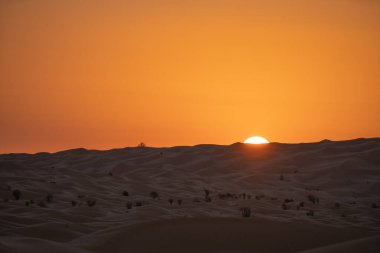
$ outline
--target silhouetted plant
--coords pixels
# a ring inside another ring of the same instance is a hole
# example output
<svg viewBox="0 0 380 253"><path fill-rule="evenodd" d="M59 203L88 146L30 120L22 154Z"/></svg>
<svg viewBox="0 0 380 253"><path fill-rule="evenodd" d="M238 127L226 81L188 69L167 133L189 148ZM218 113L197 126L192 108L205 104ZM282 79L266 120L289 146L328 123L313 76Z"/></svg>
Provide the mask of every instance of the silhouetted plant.
<svg viewBox="0 0 380 253"><path fill-rule="evenodd" d="M284 202L282 205L283 210L288 210L289 208Z"/></svg>
<svg viewBox="0 0 380 253"><path fill-rule="evenodd" d="M45 209L46 205L44 201L39 201L38 204L38 206L43 207L44 207Z"/></svg>
<svg viewBox="0 0 380 253"><path fill-rule="evenodd" d="M52 194L48 194L46 197L46 201L49 203L52 202L53 198L53 195Z"/></svg>
<svg viewBox="0 0 380 253"><path fill-rule="evenodd" d="M146 144L142 142L140 143L139 143L137 147L144 148L142 147L146 147Z"/></svg>
<svg viewBox="0 0 380 253"><path fill-rule="evenodd" d="M304 202L302 200L299 204L300 207L304 207Z"/></svg>
<svg viewBox="0 0 380 253"><path fill-rule="evenodd" d="M127 209L131 209L132 207L132 202L128 201L126 204Z"/></svg>
<svg viewBox="0 0 380 253"><path fill-rule="evenodd" d="M72 199L71 203L74 208L77 204L77 201L73 200Z"/></svg>
<svg viewBox="0 0 380 253"><path fill-rule="evenodd" d="M180 199L177 200L178 205L181 205L182 204L182 200Z"/></svg>
<svg viewBox="0 0 380 253"><path fill-rule="evenodd" d="M250 217L251 215L251 209L248 207L244 207L242 208L241 209L242 217Z"/></svg>
<svg viewBox="0 0 380 253"><path fill-rule="evenodd" d="M292 199L286 199L285 198L284 203L289 203L295 201Z"/></svg>
<svg viewBox="0 0 380 253"><path fill-rule="evenodd" d="M311 201L314 205L316 203L317 199L314 195L308 195L307 197L309 201ZM318 201L319 203L319 198Z"/></svg>
<svg viewBox="0 0 380 253"><path fill-rule="evenodd" d="M205 198L205 202L212 202L212 200L210 196L206 196Z"/></svg>
<svg viewBox="0 0 380 253"><path fill-rule="evenodd" d="M153 191L150 193L150 198L151 196L154 200L155 199L159 197L159 194L157 192Z"/></svg>
<svg viewBox="0 0 380 253"><path fill-rule="evenodd" d="M95 206L96 202L96 200L87 200L87 204L90 208L91 207Z"/></svg>
<svg viewBox="0 0 380 253"><path fill-rule="evenodd" d="M205 188L204 187L205 197L209 196L210 192L210 190L209 190Z"/></svg>
<svg viewBox="0 0 380 253"><path fill-rule="evenodd" d="M15 200L19 200L21 197L21 191L17 189L14 189L12 193L15 199Z"/></svg>
<svg viewBox="0 0 380 253"><path fill-rule="evenodd" d="M309 216L314 216L314 211L312 210L308 210L310 211L307 211L306 215Z"/></svg>
<svg viewBox="0 0 380 253"><path fill-rule="evenodd" d="M172 205L174 200L172 199L167 200L169 201L170 205Z"/></svg>
<svg viewBox="0 0 380 253"><path fill-rule="evenodd" d="M123 191L123 196L129 196L129 195L128 191Z"/></svg>

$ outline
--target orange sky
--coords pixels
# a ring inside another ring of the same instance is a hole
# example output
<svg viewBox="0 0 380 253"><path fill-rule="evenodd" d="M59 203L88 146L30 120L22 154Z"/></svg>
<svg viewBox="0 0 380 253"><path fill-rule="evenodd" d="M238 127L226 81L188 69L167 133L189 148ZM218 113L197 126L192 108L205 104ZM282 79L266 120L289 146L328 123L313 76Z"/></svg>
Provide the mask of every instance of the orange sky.
<svg viewBox="0 0 380 253"><path fill-rule="evenodd" d="M0 6L0 153L50 151L81 147L103 149L117 147L134 146L141 141L153 146L191 145L201 143L229 144L253 135L263 136L271 141L288 142L308 142L329 138L334 140L380 136L380 1L370 0L282 0L229 0L171 0L99 1L91 0L2 0Z"/></svg>

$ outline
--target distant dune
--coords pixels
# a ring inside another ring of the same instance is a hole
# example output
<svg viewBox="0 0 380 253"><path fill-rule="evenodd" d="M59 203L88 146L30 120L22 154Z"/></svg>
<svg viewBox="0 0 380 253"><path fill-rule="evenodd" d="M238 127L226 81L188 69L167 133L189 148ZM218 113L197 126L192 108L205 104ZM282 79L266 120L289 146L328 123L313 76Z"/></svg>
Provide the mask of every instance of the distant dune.
<svg viewBox="0 0 380 253"><path fill-rule="evenodd" d="M274 143L263 145L253 145L238 143L226 146L216 145L203 145L166 148L134 147L105 151L76 149L53 153L21 154L0 154L0 252L217 252L302 252L306 253L349 252L380 252L380 138L336 141L325 140L317 143L290 144Z"/></svg>

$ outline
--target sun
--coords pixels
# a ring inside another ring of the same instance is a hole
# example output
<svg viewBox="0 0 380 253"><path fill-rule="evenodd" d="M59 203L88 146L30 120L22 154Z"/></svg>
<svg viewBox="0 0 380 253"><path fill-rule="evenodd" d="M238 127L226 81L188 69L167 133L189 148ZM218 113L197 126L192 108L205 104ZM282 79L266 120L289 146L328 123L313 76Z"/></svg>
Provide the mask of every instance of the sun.
<svg viewBox="0 0 380 253"><path fill-rule="evenodd" d="M269 141L262 137L258 136L252 136L254 137L250 137L245 140L244 143L251 144L264 144L269 143Z"/></svg>

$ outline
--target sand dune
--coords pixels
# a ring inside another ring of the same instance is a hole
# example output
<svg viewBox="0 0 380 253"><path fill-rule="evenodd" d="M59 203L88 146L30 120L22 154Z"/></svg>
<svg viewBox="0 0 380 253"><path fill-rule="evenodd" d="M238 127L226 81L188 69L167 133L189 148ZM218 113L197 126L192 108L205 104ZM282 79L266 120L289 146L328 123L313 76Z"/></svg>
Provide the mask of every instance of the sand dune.
<svg viewBox="0 0 380 253"><path fill-rule="evenodd" d="M360 252L380 246L376 244L380 229L380 138L334 142L326 140L318 143L290 144L273 143L259 146L238 143L227 146L215 145L203 145L166 148L127 148L104 151L77 149L53 153L21 154L0 154L0 252L7 252L139 252L296 252L300 251L323 252ZM242 218L241 207L250 207L252 217ZM20 190L20 199L16 200L14 194L15 189ZM211 193L205 199L205 189ZM132 206L129 210L126 203Z"/></svg>

